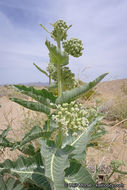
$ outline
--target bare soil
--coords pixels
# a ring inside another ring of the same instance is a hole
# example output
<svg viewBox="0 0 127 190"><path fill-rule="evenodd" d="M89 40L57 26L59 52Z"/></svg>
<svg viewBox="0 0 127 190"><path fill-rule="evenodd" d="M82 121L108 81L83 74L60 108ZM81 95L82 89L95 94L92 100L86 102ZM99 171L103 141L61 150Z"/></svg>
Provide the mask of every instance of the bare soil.
<svg viewBox="0 0 127 190"><path fill-rule="evenodd" d="M109 173L108 166L109 166L111 161L114 160L122 160L124 161L126 165L121 167L120 170L127 171L127 127L123 125L115 125L115 121L113 121L105 120L107 133L100 139L99 140L100 142L98 147L88 149L86 161L87 165L94 168L96 164L97 165L101 168L102 166L103 170L103 174L105 169L107 173ZM0 106L1 104L0 113L0 130L6 129L8 125L12 128L11 129L9 133L8 138L15 140L20 140L24 135L24 131L22 127L22 122L24 119L24 112L27 112L28 110L17 104L9 100L9 96L15 95L13 89L12 92L9 88L9 94L6 92L8 91L7 87L0 86ZM100 83L97 87L96 90L98 94L98 96L104 103L114 99L117 95L122 96L126 94L120 89L124 87L122 86L127 86L127 79L122 79L124 80L119 80ZM18 156L20 154L19 151L12 151L12 152L8 149L4 150L4 152L1 148L0 153L0 162L1 162L6 159L8 159L15 160ZM112 180L117 179L118 183L123 183L125 185L124 189L127 189L127 174L126 176L124 175L120 181L120 182L118 180L118 175L114 175L116 176L113 176ZM30 110L32 116L33 113L35 112L31 111ZM42 118L44 119L44 114L42 114Z"/></svg>

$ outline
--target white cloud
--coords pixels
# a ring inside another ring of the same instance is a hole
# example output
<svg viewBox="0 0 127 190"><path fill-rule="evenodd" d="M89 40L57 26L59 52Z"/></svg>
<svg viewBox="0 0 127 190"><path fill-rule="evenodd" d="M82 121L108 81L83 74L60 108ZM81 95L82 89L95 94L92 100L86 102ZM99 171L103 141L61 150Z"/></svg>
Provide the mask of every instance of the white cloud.
<svg viewBox="0 0 127 190"><path fill-rule="evenodd" d="M70 28L68 37L75 37L79 38L83 41L84 47L84 51L83 56L78 59L70 57L70 67L72 71L76 73L76 77L79 75L77 70L81 70L85 67L90 66L91 68L86 71L85 76L88 75L88 80L92 79L98 75L109 71L112 76L126 77L126 61L127 57L126 53L127 49L127 38L126 34L127 30L126 18L127 16L126 9L127 3L125 0L121 1L115 0L90 0L92 1L70 0L53 1L51 0L47 1L41 0L35 1L31 0L19 1L14 0L10 1L3 1L3 3L0 3L9 8L22 9L26 18L28 13L37 18L34 20L38 22L31 21L26 28L23 24L17 25L4 12L0 12L0 24L1 28L0 33L0 49L1 53L0 64L0 68L3 68L4 63L4 72L6 76L6 69L10 64L14 69L21 70L26 69L29 73L28 75L25 70L25 80L29 81L32 80L33 73L35 71L34 80L41 80L41 75L38 74L32 64L35 60L44 70L46 66L46 62L48 62L48 51L44 43L45 43L46 35L49 38L48 34L39 27L39 23L44 24L50 31L52 27L48 24L54 22L58 19L62 19L66 21L68 25L72 24L72 28ZM84 75L79 77L84 81ZM42 77L42 81L46 80L45 77ZM32 28L31 24L34 22L34 26ZM17 75L14 80L18 80ZM0 80L0 83L3 79L2 77ZM12 74L14 72L11 70ZM25 20L22 21L25 23ZM16 64L18 61L18 65Z"/></svg>

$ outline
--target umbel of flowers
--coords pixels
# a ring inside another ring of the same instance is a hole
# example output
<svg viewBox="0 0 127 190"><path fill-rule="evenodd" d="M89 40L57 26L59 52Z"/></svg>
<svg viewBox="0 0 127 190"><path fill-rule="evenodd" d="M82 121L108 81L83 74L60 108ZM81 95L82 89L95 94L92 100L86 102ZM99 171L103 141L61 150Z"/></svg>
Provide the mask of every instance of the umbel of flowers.
<svg viewBox="0 0 127 190"><path fill-rule="evenodd" d="M52 32L51 33L51 37L56 41L60 40L61 41L66 40L67 36L67 31L71 26L71 25L68 27L65 21L61 20L56 21L54 24L51 24L54 28Z"/></svg>
<svg viewBox="0 0 127 190"><path fill-rule="evenodd" d="M63 47L65 51L66 52L71 55L75 57L80 57L82 54L82 50L84 49L83 46L82 41L78 39L74 38L71 38L71 39L64 42L63 43Z"/></svg>
<svg viewBox="0 0 127 190"><path fill-rule="evenodd" d="M63 133L63 135L68 136L69 136L69 132L73 131L73 136L77 136L77 135L79 131L82 132L88 127L89 122L87 118L88 112L83 108L81 104L78 104L74 101L73 100L70 104L66 103L64 103L61 105L57 105L57 111L55 115L52 115L52 119L56 121L56 122L60 127Z"/></svg>

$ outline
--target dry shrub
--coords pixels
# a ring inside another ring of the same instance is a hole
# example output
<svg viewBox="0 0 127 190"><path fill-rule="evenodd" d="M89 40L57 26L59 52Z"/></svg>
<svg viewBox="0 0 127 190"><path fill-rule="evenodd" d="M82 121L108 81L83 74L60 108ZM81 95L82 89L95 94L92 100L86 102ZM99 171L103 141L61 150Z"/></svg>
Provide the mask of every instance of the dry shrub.
<svg viewBox="0 0 127 190"><path fill-rule="evenodd" d="M109 120L113 120L122 121L127 119L127 96L118 96L114 99L112 99L108 101L102 105L101 110L102 112L106 113L106 118ZM127 126L127 122L125 122L124 125Z"/></svg>

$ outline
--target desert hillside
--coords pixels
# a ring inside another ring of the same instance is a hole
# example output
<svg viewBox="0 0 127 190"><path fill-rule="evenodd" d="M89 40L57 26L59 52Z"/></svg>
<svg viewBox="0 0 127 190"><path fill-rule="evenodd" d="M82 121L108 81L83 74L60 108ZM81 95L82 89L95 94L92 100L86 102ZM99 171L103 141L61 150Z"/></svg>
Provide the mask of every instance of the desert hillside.
<svg viewBox="0 0 127 190"><path fill-rule="evenodd" d="M127 95L127 79L120 79L118 80L114 80L110 81L102 82L97 85L97 92L98 92L103 95L107 95L108 97L108 95L116 97L116 96L125 95L125 92Z"/></svg>

